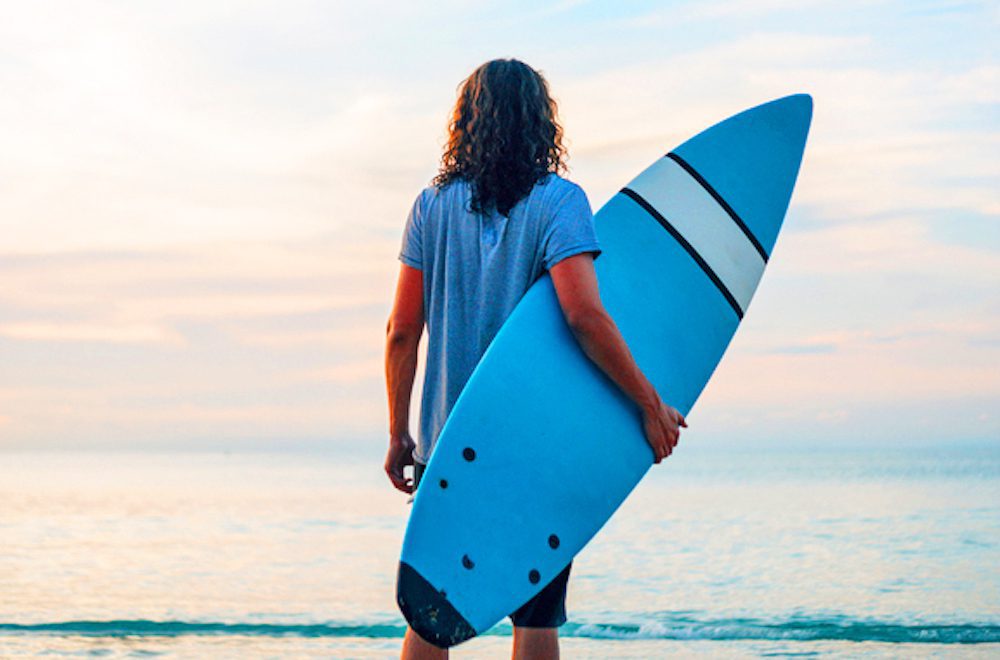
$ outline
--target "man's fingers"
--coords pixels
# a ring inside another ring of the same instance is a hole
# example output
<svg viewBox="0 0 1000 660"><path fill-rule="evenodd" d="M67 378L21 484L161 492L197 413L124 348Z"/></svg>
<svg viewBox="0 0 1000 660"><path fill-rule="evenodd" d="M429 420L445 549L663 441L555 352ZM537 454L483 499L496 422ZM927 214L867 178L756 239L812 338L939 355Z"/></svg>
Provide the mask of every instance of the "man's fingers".
<svg viewBox="0 0 1000 660"><path fill-rule="evenodd" d="M390 471L389 476L392 483L395 488L405 493L412 493L412 479L405 479L401 473L391 472Z"/></svg>
<svg viewBox="0 0 1000 660"><path fill-rule="evenodd" d="M406 460L401 460L397 457L396 461L387 462L385 466L385 471L390 480L395 488L405 493L412 493L412 479L404 478L403 467L402 463Z"/></svg>
<svg viewBox="0 0 1000 660"><path fill-rule="evenodd" d="M410 466L414 465L414 459L411 451L407 451L393 455L388 458L386 463L387 467L401 471L404 466Z"/></svg>
<svg viewBox="0 0 1000 660"><path fill-rule="evenodd" d="M686 428L688 426L684 417L680 415L679 416L680 422L680 426L682 426Z"/></svg>
<svg viewBox="0 0 1000 660"><path fill-rule="evenodd" d="M654 455L654 463L658 464L671 455L672 449L668 440L665 442L657 446L653 447Z"/></svg>
<svg viewBox="0 0 1000 660"><path fill-rule="evenodd" d="M384 465L384 469L394 488L408 494L414 492L413 479L404 477L404 466L415 465L413 454L414 443L407 436L397 440L391 441Z"/></svg>

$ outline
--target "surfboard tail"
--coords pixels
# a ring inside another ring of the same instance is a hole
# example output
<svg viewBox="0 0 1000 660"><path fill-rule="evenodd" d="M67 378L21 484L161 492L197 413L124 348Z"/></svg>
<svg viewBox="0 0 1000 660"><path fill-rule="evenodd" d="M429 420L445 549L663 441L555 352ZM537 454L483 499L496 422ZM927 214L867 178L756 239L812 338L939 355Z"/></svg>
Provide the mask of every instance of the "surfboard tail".
<svg viewBox="0 0 1000 660"><path fill-rule="evenodd" d="M397 578L397 604L412 629L424 640L440 648L447 649L471 638L478 633L448 600L445 592L436 589L414 568L405 562L400 561Z"/></svg>

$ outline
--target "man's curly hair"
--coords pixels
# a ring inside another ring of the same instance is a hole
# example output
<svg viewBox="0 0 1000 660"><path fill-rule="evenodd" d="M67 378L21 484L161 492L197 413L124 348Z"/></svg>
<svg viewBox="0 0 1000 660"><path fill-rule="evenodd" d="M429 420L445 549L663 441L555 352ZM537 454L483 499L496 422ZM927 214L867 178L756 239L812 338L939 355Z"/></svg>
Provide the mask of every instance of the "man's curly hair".
<svg viewBox="0 0 1000 660"><path fill-rule="evenodd" d="M487 213L494 209L505 216L546 174L565 172L566 151L562 144L563 130L558 120L556 103L550 96L547 82L541 74L517 59L494 59L480 66L462 83L449 126L449 136L434 185L440 188L454 180L465 179L472 187L471 210L476 213Z"/></svg>

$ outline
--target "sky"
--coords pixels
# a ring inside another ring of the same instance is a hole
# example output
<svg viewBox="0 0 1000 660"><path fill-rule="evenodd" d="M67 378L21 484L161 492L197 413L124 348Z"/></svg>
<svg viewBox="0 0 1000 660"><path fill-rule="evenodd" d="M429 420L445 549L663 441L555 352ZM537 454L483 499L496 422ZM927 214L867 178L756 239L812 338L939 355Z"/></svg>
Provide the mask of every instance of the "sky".
<svg viewBox="0 0 1000 660"><path fill-rule="evenodd" d="M583 186L595 211L632 177L673 146L728 115L779 96L805 91L815 98L814 120L796 191L767 271L729 351L689 416L682 442L798 445L927 444L1000 441L1000 60L995 42L1000 12L997 3L954 0L752 0L676 2L256 2L43 2L4 2L0 41L0 449L322 448L345 452L385 446L387 423L382 354L403 223L414 198L435 174L457 86L478 64L496 57L518 57L544 73L558 102L571 156L569 178Z"/></svg>

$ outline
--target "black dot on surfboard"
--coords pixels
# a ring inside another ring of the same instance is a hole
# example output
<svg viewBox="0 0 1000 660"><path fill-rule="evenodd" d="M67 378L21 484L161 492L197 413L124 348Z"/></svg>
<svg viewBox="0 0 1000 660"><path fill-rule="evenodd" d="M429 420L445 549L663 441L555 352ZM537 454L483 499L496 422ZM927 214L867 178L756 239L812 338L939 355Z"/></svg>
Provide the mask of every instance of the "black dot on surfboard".
<svg viewBox="0 0 1000 660"><path fill-rule="evenodd" d="M466 460L470 462L476 459L476 451L470 447L468 447L463 450L463 456Z"/></svg>
<svg viewBox="0 0 1000 660"><path fill-rule="evenodd" d="M469 557L468 555L463 555L462 559L462 563L463 567L470 570L474 568L475 564Z"/></svg>
<svg viewBox="0 0 1000 660"><path fill-rule="evenodd" d="M448 486L448 481L445 479L440 479L439 484L442 489L446 489Z"/></svg>
<svg viewBox="0 0 1000 660"><path fill-rule="evenodd" d="M549 536L548 541L549 546L553 549L557 549L560 544L560 540L558 536L554 534Z"/></svg>
<svg viewBox="0 0 1000 660"><path fill-rule="evenodd" d="M539 571L532 569L529 573L529 581L533 584L537 584L540 580L541 577Z"/></svg>

